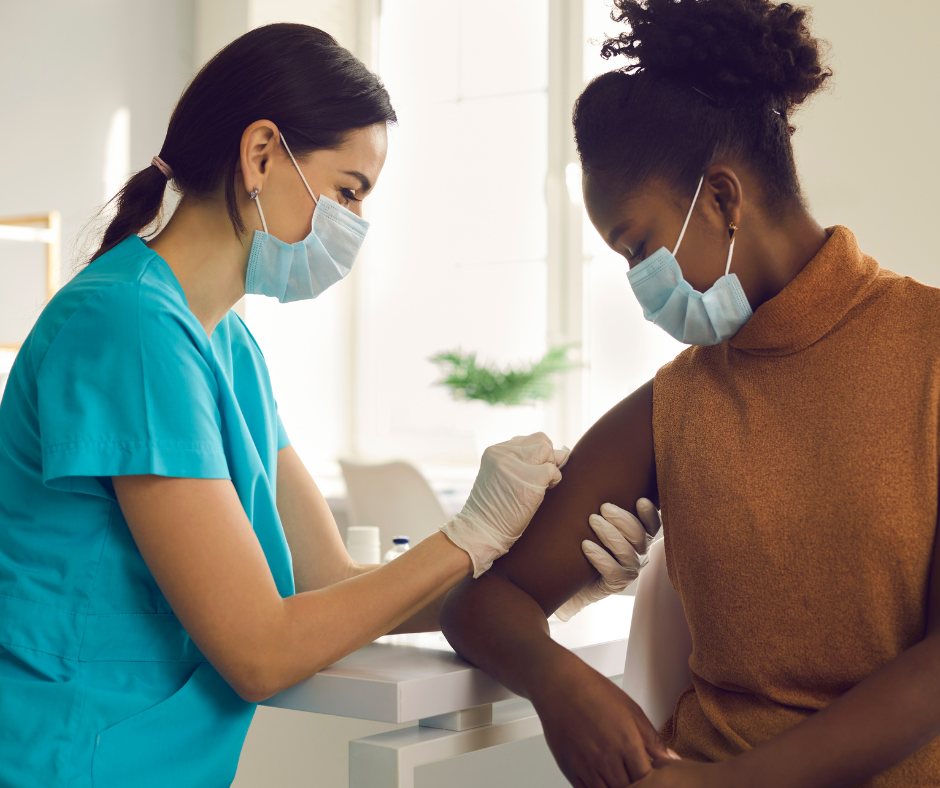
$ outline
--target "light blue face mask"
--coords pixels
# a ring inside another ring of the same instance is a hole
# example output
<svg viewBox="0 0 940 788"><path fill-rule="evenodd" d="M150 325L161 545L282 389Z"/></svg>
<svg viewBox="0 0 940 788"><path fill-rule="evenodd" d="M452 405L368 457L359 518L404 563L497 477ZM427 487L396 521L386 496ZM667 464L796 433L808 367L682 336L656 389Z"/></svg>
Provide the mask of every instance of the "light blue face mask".
<svg viewBox="0 0 940 788"><path fill-rule="evenodd" d="M736 275L729 273L734 247L734 238L732 237L725 274L703 294L697 291L685 281L680 267L675 257L687 228L704 179L703 174L673 253L663 247L628 272L628 278L634 292L644 311L644 317L681 342L698 346L716 345L734 336L752 316L752 310Z"/></svg>
<svg viewBox="0 0 940 788"><path fill-rule="evenodd" d="M370 223L321 194L319 200L315 197L282 135L281 140L316 206L312 217L311 231L304 240L293 244L283 242L268 233L257 190L250 196L257 206L264 231L255 231L251 248L245 283L246 293L275 297L282 303L315 298L349 273L365 238Z"/></svg>

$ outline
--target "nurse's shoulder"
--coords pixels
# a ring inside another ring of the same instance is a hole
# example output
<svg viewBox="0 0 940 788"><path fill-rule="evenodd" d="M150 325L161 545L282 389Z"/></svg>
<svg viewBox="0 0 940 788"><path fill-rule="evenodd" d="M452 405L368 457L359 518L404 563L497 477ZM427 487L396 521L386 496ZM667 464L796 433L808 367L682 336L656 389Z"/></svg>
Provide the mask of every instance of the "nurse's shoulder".
<svg viewBox="0 0 940 788"><path fill-rule="evenodd" d="M205 331L188 308L184 292L168 265L135 234L125 240L86 266L58 292L43 311L24 346L36 371L51 353L70 352L89 343L101 352L119 352L123 345L138 345L142 348L177 344L182 341L196 345L203 352L211 352Z"/></svg>

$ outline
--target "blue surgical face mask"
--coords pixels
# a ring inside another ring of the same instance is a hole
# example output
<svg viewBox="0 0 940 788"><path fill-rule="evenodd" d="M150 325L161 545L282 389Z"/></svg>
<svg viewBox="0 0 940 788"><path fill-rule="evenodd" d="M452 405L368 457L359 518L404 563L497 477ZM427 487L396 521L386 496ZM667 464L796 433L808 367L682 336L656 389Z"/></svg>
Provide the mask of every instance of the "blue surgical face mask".
<svg viewBox="0 0 940 788"><path fill-rule="evenodd" d="M703 174L673 253L663 247L627 273L634 292L644 311L644 317L684 344L704 346L719 344L735 335L752 315L752 310L736 274L729 274L734 247L733 236L731 241L725 275L718 279L703 295L686 282L675 256L687 228L704 179Z"/></svg>
<svg viewBox="0 0 940 788"><path fill-rule="evenodd" d="M319 200L315 197L282 135L282 142L316 206L312 218L311 230L304 240L293 244L288 244L269 234L257 191L251 197L257 206L264 231L255 231L251 248L245 283L246 293L276 297L281 303L315 298L349 273L365 238L369 223L334 201L321 195Z"/></svg>

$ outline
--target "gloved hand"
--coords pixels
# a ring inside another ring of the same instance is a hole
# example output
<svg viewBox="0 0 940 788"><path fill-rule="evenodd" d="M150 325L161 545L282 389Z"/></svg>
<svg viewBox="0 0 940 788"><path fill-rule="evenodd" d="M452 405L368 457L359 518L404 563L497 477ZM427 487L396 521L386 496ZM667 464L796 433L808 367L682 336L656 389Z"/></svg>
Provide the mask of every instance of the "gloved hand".
<svg viewBox="0 0 940 788"><path fill-rule="evenodd" d="M586 540L582 543L582 550L589 561L602 576L570 599L556 611L555 615L563 621L567 621L586 606L625 589L636 578L648 559L648 547L661 526L659 512L649 499L642 498L637 501L639 520L630 513L611 503L601 505L601 515L592 514L589 519L590 525L600 540L611 552L613 556L593 542Z"/></svg>
<svg viewBox="0 0 940 788"><path fill-rule="evenodd" d="M475 579L487 570L495 560L507 552L522 533L543 500L546 489L553 487L561 481L560 469L567 460L570 450L565 447L555 451L549 438L543 432L525 437L520 437L489 447L484 451L478 475L463 510L441 529L456 545L467 551L473 562Z"/></svg>

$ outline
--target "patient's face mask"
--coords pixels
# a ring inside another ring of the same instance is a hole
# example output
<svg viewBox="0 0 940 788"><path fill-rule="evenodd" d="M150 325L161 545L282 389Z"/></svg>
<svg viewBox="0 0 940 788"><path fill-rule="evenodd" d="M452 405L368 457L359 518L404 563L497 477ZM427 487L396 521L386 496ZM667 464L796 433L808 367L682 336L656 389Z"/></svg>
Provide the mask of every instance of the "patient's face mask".
<svg viewBox="0 0 940 788"><path fill-rule="evenodd" d="M264 231L255 231L251 248L245 283L246 293L276 297L281 303L315 298L349 273L365 238L369 223L334 201L321 195L319 200L315 197L282 135L282 142L316 206L312 218L310 233L300 242L288 244L269 234L257 190L250 196L257 206Z"/></svg>
<svg viewBox="0 0 940 788"><path fill-rule="evenodd" d="M725 273L704 293L697 292L684 278L680 267L675 257L687 228L704 180L704 174L700 181L675 248L671 253L664 246L628 272L629 282L644 311L644 317L681 342L692 345L716 345L734 336L752 315L752 310L736 274L729 274L734 247L732 237Z"/></svg>

